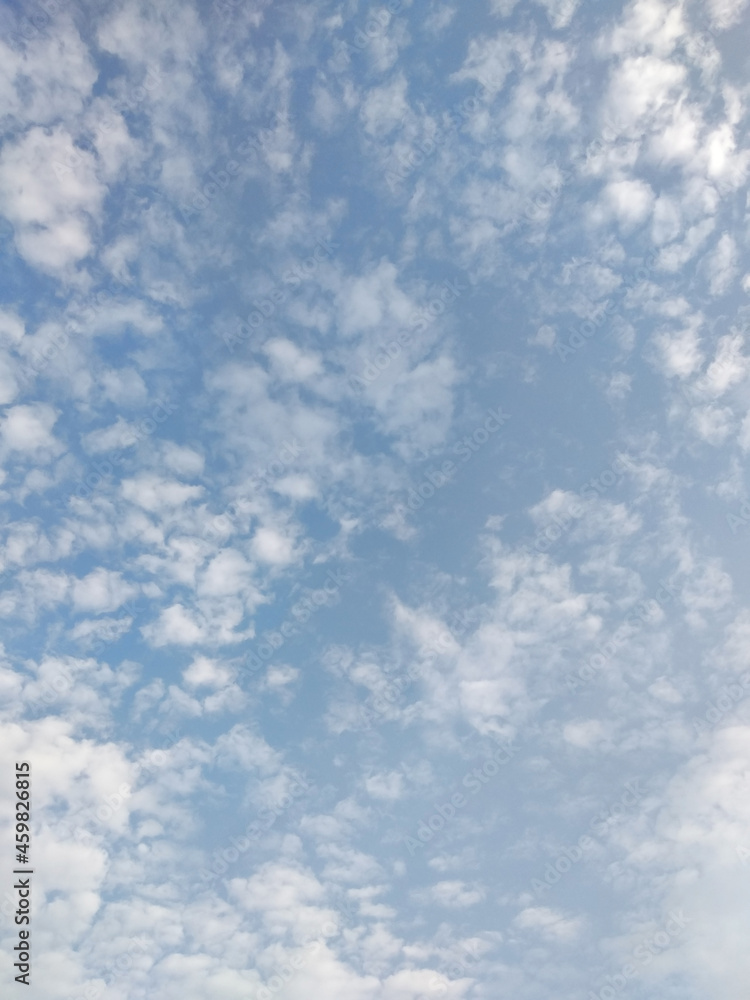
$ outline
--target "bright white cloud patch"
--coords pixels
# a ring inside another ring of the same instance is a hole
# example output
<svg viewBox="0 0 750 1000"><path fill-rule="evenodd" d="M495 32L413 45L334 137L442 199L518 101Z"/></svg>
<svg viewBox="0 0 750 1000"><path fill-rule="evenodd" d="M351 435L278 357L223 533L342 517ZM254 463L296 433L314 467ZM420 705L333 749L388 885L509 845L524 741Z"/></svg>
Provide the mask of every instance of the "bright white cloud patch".
<svg viewBox="0 0 750 1000"><path fill-rule="evenodd" d="M97 178L96 159L87 149L75 146L70 134L59 126L47 133L41 128L32 128L15 143L5 145L0 153L0 206L4 215L14 224L18 250L29 263L44 270L57 271L86 257L93 247L92 232L101 210L105 189Z"/></svg>

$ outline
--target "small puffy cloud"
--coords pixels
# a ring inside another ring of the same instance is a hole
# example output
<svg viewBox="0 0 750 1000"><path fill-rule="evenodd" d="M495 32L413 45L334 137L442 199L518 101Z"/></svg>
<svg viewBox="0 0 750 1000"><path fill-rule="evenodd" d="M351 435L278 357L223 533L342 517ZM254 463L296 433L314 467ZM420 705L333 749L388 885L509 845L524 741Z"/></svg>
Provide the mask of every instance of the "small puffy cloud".
<svg viewBox="0 0 750 1000"><path fill-rule="evenodd" d="M583 749L591 749L604 740L605 736L605 729L603 724L597 720L584 721L566 724L563 729L563 737L568 744Z"/></svg>
<svg viewBox="0 0 750 1000"><path fill-rule="evenodd" d="M68 633L70 638L81 644L85 649L97 642L111 643L116 641L128 632L133 622L133 617L127 616L122 618L105 617L93 619L84 619L78 622Z"/></svg>
<svg viewBox="0 0 750 1000"><path fill-rule="evenodd" d="M718 297L727 293L738 272L738 250L735 241L728 233L724 233L719 240L715 248L706 258L706 266L711 296Z"/></svg>
<svg viewBox="0 0 750 1000"><path fill-rule="evenodd" d="M727 407L720 407L707 405L693 408L690 415L690 424L701 439L715 446L721 445L729 437L734 423L732 410Z"/></svg>
<svg viewBox="0 0 750 1000"><path fill-rule="evenodd" d="M649 693L655 698L669 704L677 704L681 703L683 699L681 694L667 677L660 677L648 687Z"/></svg>
<svg viewBox="0 0 750 1000"><path fill-rule="evenodd" d="M122 494L124 498L148 511L155 512L179 507L200 496L203 492L203 486L192 486L173 480L166 480L154 474L143 474L136 478L125 480L121 483Z"/></svg>
<svg viewBox="0 0 750 1000"><path fill-rule="evenodd" d="M6 143L0 155L0 211L13 223L18 251L30 264L48 272L57 272L85 258L93 249L93 229L99 218L106 188L99 182L95 156L87 150L74 145L71 135L60 125L52 129L32 128L17 141Z"/></svg>
<svg viewBox="0 0 750 1000"><path fill-rule="evenodd" d="M604 194L604 200L608 215L614 216L623 230L628 231L645 222L651 213L654 202L654 194L651 188L646 182L639 180L618 180L610 183L606 188Z"/></svg>
<svg viewBox="0 0 750 1000"><path fill-rule="evenodd" d="M135 369L128 367L117 369L110 368L102 370L99 374L99 381L105 398L118 406L132 407L141 405L147 400L147 388L141 376Z"/></svg>
<svg viewBox="0 0 750 1000"><path fill-rule="evenodd" d="M501 92L516 63L516 59L530 56L530 46L523 40L507 32L500 32L495 38L484 37L470 40L467 57L461 69L452 74L451 79L454 83L473 80L485 87L493 95Z"/></svg>
<svg viewBox="0 0 750 1000"><path fill-rule="evenodd" d="M195 688L204 686L206 687L219 688L230 682L232 677L232 670L220 661L203 656L196 656L188 668L183 671L183 679L188 686Z"/></svg>
<svg viewBox="0 0 750 1000"><path fill-rule="evenodd" d="M146 626L142 630L144 636L153 646L158 647L170 644L190 646L201 643L205 636L205 631L195 620L188 610L179 602L161 611L156 623Z"/></svg>
<svg viewBox="0 0 750 1000"><path fill-rule="evenodd" d="M208 565L201 578L199 584L198 591L201 596L220 597L229 595L234 596L241 596L247 593L252 594L253 598L257 598L257 593L251 582L251 565L239 551L227 547L217 554Z"/></svg>
<svg viewBox="0 0 750 1000"><path fill-rule="evenodd" d="M24 452L35 452L45 448L57 450L61 447L51 432L58 416L55 410L47 404L36 403L28 405L18 405L7 410L0 425L0 434L7 447L15 451Z"/></svg>
<svg viewBox="0 0 750 1000"><path fill-rule="evenodd" d="M274 338L267 342L264 349L271 360L275 371L282 380L292 382L307 382L323 373L323 368L320 358L315 355L303 351L289 340L284 338Z"/></svg>
<svg viewBox="0 0 750 1000"><path fill-rule="evenodd" d="M625 399L630 393L632 385L632 376L624 372L616 372L611 376L605 390L607 398L611 401L617 401Z"/></svg>
<svg viewBox="0 0 750 1000"><path fill-rule="evenodd" d="M265 689L276 693L282 693L286 696L288 693L288 688L297 682L301 674L299 669L286 665L273 665L267 670L264 682Z"/></svg>
<svg viewBox="0 0 750 1000"><path fill-rule="evenodd" d="M536 346L542 346L551 350L555 343L556 337L555 327L545 324L538 328L536 332L528 337L528 342Z"/></svg>
<svg viewBox="0 0 750 1000"><path fill-rule="evenodd" d="M252 550L254 555L259 561L278 566L286 565L294 560L294 542L292 538L286 537L274 528L262 527L257 530L252 540Z"/></svg>
<svg viewBox="0 0 750 1000"><path fill-rule="evenodd" d="M697 330L694 325L675 333L664 333L656 336L655 343L660 355L659 360L660 366L666 376L677 376L684 378L697 371L703 362L703 355L700 349L700 340Z"/></svg>
<svg viewBox="0 0 750 1000"><path fill-rule="evenodd" d="M15 313L0 308L0 343L7 346L17 346L23 339L25 332L25 322Z"/></svg>
<svg viewBox="0 0 750 1000"><path fill-rule="evenodd" d="M179 476L195 477L202 474L204 467L205 461L202 455L192 448L178 445L170 440L161 444L162 460L169 470Z"/></svg>
<svg viewBox="0 0 750 1000"><path fill-rule="evenodd" d="M386 319L400 323L407 321L414 313L414 303L397 285L398 270L390 261L384 259L364 274L344 281L338 293L339 318L338 324L343 334L348 337L358 333L364 333L383 326Z"/></svg>
<svg viewBox="0 0 750 1000"><path fill-rule="evenodd" d="M72 585L72 598L75 609L83 611L110 612L115 610L139 591L137 587L124 581L121 573L112 571L102 568L98 568L83 578L74 581Z"/></svg>
<svg viewBox="0 0 750 1000"><path fill-rule="evenodd" d="M396 800L402 797L404 793L404 786L403 775L399 772L395 771L393 772L376 774L365 778L365 788L369 795L376 799L383 800Z"/></svg>
<svg viewBox="0 0 750 1000"><path fill-rule="evenodd" d="M686 619L694 628L705 628L707 623L705 615L713 620L718 612L727 606L732 596L732 577L722 568L719 559L711 559L686 582L682 592L681 599L686 608Z"/></svg>
<svg viewBox="0 0 750 1000"><path fill-rule="evenodd" d="M527 907L514 918L513 924L520 929L534 931L548 940L563 942L572 941L578 937L583 927L584 922L582 918L566 917L560 912L547 907Z"/></svg>
<svg viewBox="0 0 750 1000"><path fill-rule="evenodd" d="M381 138L389 134L399 122L403 120L409 108L406 98L407 82L403 75L399 74L385 86L372 88L368 92L361 109L361 115L365 130L368 134Z"/></svg>
<svg viewBox="0 0 750 1000"><path fill-rule="evenodd" d="M98 454L104 452L120 450L131 446L136 442L137 436L132 426L119 415L114 424L107 427L99 428L86 434L82 438L82 444L87 454Z"/></svg>
<svg viewBox="0 0 750 1000"><path fill-rule="evenodd" d="M431 899L440 906L455 909L464 909L475 905L485 899L485 890L478 886L471 886L461 880L446 880L437 883L430 890L429 894Z"/></svg>

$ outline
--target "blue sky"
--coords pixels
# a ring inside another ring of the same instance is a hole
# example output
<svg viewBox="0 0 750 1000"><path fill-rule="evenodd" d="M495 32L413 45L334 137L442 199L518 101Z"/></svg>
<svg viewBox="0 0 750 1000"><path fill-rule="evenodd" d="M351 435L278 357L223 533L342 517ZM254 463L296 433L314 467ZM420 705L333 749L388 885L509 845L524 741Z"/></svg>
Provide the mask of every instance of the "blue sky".
<svg viewBox="0 0 750 1000"><path fill-rule="evenodd" d="M592 1000L745 1000L748 977L750 706L750 488L750 316L747 0L601 2L497 0L458 3L79 3L0 7L2 298L0 321L2 720L2 975L12 988L13 761L32 765L33 977L25 996L47 1000L298 1000L320 994L335 1000Z"/></svg>

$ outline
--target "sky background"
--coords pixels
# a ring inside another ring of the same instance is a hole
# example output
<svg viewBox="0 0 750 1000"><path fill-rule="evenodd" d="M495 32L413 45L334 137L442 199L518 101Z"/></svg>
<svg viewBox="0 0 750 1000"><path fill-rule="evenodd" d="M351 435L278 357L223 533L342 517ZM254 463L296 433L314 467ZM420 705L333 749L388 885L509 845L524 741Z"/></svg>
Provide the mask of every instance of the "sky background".
<svg viewBox="0 0 750 1000"><path fill-rule="evenodd" d="M750 488L749 46L747 1L471 0L467 2L79 2L0 5L0 254L1 661L0 978L29 1000L427 1000L612 1000L746 1000L750 969ZM32 986L13 983L13 762L32 764Z"/></svg>

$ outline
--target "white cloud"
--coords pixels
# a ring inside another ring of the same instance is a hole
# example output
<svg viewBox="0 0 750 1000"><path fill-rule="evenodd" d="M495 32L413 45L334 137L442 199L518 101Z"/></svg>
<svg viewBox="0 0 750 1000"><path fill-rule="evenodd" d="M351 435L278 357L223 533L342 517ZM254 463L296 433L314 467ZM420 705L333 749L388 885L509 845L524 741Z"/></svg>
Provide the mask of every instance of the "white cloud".
<svg viewBox="0 0 750 1000"><path fill-rule="evenodd" d="M58 414L49 404L36 403L29 405L18 405L7 410L2 419L0 433L5 444L10 450L33 453L45 450L52 452L58 452L63 449L52 433L52 429L58 418Z"/></svg>
<svg viewBox="0 0 750 1000"><path fill-rule="evenodd" d="M603 724L597 720L586 720L578 722L566 724L563 729L563 737L569 744L582 749L590 749L599 745L605 740L605 730Z"/></svg>
<svg viewBox="0 0 750 1000"><path fill-rule="evenodd" d="M178 445L170 440L161 443L163 461L169 470L179 476L195 477L202 474L205 463L204 457L194 449Z"/></svg>
<svg viewBox="0 0 750 1000"><path fill-rule="evenodd" d="M380 800L396 800L400 798L404 795L404 787L403 776L400 772L394 771L394 772L374 774L365 779L365 787L368 794L374 798Z"/></svg>
<svg viewBox="0 0 750 1000"><path fill-rule="evenodd" d="M183 605L177 603L165 609L160 613L158 622L142 629L144 636L157 648L168 644L185 645L189 646L197 644L203 641L205 637L205 629L200 626Z"/></svg>
<svg viewBox="0 0 750 1000"><path fill-rule="evenodd" d="M62 120L70 120L79 115L97 79L98 71L85 42L81 38L72 20L64 15L55 17L54 30L49 30L49 26L35 32L32 40L25 45L13 48L4 41L0 42L1 61L5 71L2 86L2 104L4 113L20 123L51 125Z"/></svg>
<svg viewBox="0 0 750 1000"><path fill-rule="evenodd" d="M191 500L196 499L203 493L203 486L192 486L173 480L164 479L154 474L145 474L133 479L127 479L122 482L121 487L123 497L127 500L150 512L164 511L182 506Z"/></svg>
<svg viewBox="0 0 750 1000"><path fill-rule="evenodd" d="M273 338L266 343L264 348L271 359L277 372L282 379L289 381L310 382L324 370L319 357L302 351L289 340L282 338Z"/></svg>
<svg viewBox="0 0 750 1000"><path fill-rule="evenodd" d="M650 50L661 55L669 55L687 31L684 19L682 4L673 4L657 0L633 0L624 10L622 19L600 42L603 51L619 55L631 52Z"/></svg>
<svg viewBox="0 0 750 1000"><path fill-rule="evenodd" d="M723 233L714 249L705 259L709 281L711 296L720 296L726 294L738 272L738 252L735 240L727 233Z"/></svg>
<svg viewBox="0 0 750 1000"><path fill-rule="evenodd" d="M724 443L732 431L733 427L733 413L728 407L720 407L707 405L693 408L690 415L690 422L700 438L709 443L717 446Z"/></svg>
<svg viewBox="0 0 750 1000"><path fill-rule="evenodd" d="M720 30L726 30L739 22L747 5L747 0L709 0L708 6L712 22L712 26Z"/></svg>
<svg viewBox="0 0 750 1000"><path fill-rule="evenodd" d="M430 895L433 901L439 905L449 908L460 909L471 907L482 901L486 895L483 888L476 886L470 886L460 881L445 880L437 883L431 888Z"/></svg>
<svg viewBox="0 0 750 1000"><path fill-rule="evenodd" d="M216 660L203 656L196 656L187 669L183 673L184 682L191 687L206 686L216 688L222 687L231 680L232 672L227 666Z"/></svg>
<svg viewBox="0 0 750 1000"><path fill-rule="evenodd" d="M86 577L74 581L72 585L72 599L77 610L85 611L106 612L114 611L139 591L137 587L124 581L121 573L102 568L98 568L90 573Z"/></svg>
<svg viewBox="0 0 750 1000"><path fill-rule="evenodd" d="M737 74L735 37L702 35L687 20L746 27L734 0L712 0L704 11L668 0L631 0L600 18L576 2L486 3L487 27L461 4L437 3L425 16L408 0L388 19L377 8L285 13L268 0L168 7L130 0L92 15L81 38L65 5L44 4L44 28L0 50L5 141L0 157L0 205L10 240L8 310L0 313L0 491L3 501L0 682L4 756L32 760L41 882L35 921L57 949L34 969L43 996L149 992L157 1000L263 997L391 1000L492 995L499 984L519 1000L536 997L540 960L560 995L586 995L682 907L693 923L639 973L643 990L744 998L743 774L748 770L744 688L749 630L742 560L746 503L750 420L741 281L745 272L746 88ZM395 505L485 419L490 405L513 417L434 500L413 511ZM300 624L305 634L277 649L274 634L329 566L352 566L346 600ZM544 898L520 884L566 853L602 810L608 819L587 860ZM467 802L413 858L402 841L460 788ZM616 310L564 364L555 349L610 299ZM286 277L325 236L332 254L292 289ZM603 486L552 542L544 530L568 516L585 483ZM264 322L231 348L223 336L260 308ZM637 773L647 795L622 809L622 783ZM203 210L184 215L214 171L219 179ZM260 131L259 147L234 174L230 158ZM180 404L165 424L147 418L160 398ZM512 741L510 758L489 775L497 742ZM612 900L602 940L597 884ZM485 917L498 905L511 913L500 933ZM615 456L627 454L630 471L607 480ZM437 39L453 63L429 61ZM131 954L132 964L104 983L118 959ZM398 185L385 175L407 161Z"/></svg>
<svg viewBox="0 0 750 1000"><path fill-rule="evenodd" d="M522 63L530 57L530 44L524 39L503 31L494 38L470 39L467 58L460 70L452 74L451 80L455 82L473 80L485 87L493 95L502 91L508 78L516 63L517 57Z"/></svg>
<svg viewBox="0 0 750 1000"><path fill-rule="evenodd" d="M534 931L544 938L553 941L569 942L578 938L584 924L580 917L566 917L560 912L547 907L528 907L520 912L514 919L513 924L520 929Z"/></svg>
<svg viewBox="0 0 750 1000"><path fill-rule="evenodd" d="M100 218L105 189L98 179L95 157L85 149L74 146L71 135L60 125L48 132L38 127L30 129L21 139L5 145L0 155L0 210L14 224L16 243L20 254L31 264L45 271L57 273L87 257L93 250L93 233Z"/></svg>
<svg viewBox="0 0 750 1000"><path fill-rule="evenodd" d="M660 364L665 375L669 377L674 376L685 378L699 369L703 361L703 355L700 349L700 340L697 330L697 323L672 335L666 333L657 335L655 342L660 354Z"/></svg>
<svg viewBox="0 0 750 1000"><path fill-rule="evenodd" d="M642 55L626 59L613 70L606 101L606 117L620 128L633 131L639 127L648 127L653 119L672 104L674 97L682 86L685 78L686 70L682 65L648 55Z"/></svg>
<svg viewBox="0 0 750 1000"><path fill-rule="evenodd" d="M381 139L390 133L398 123L402 121L410 108L406 99L407 81L403 74L397 74L388 85L374 88L368 92L362 103L360 112L364 126L366 132L376 138Z"/></svg>
<svg viewBox="0 0 750 1000"><path fill-rule="evenodd" d="M110 369L103 370L98 374L102 390L107 399L119 407L124 406L136 407L145 403L148 395L146 386L140 374L134 368L123 368L118 370Z"/></svg>
<svg viewBox="0 0 750 1000"><path fill-rule="evenodd" d="M615 217L622 228L626 231L644 223L651 213L654 200L653 192L648 184L639 180L623 180L611 182L606 188L604 194L604 200L610 214Z"/></svg>
<svg viewBox="0 0 750 1000"><path fill-rule="evenodd" d="M271 528L261 527L255 533L252 540L252 549L256 558L268 564L279 566L287 565L295 559L294 547L294 540Z"/></svg>

